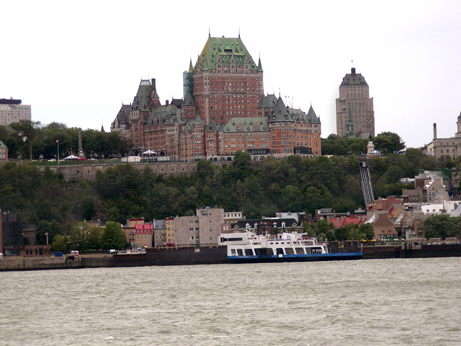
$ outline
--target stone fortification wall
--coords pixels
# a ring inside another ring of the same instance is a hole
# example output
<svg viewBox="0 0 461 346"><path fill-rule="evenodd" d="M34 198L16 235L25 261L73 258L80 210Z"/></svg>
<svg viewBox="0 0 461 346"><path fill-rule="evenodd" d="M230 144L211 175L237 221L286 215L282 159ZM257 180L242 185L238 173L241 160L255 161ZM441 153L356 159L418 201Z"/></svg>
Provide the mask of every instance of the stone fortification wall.
<svg viewBox="0 0 461 346"><path fill-rule="evenodd" d="M115 167L119 164L77 164L73 165L51 166L50 169L53 173L61 173L66 181L76 180L81 181L95 181L97 171L104 172L110 167ZM176 175L189 175L195 173L197 164L196 162L163 162L159 163L129 163L141 172L143 172L147 167L156 174L162 174L167 175L171 174ZM42 174L45 170L45 166L39 166L38 169Z"/></svg>
<svg viewBox="0 0 461 346"><path fill-rule="evenodd" d="M0 271L13 270L52 269L81 268L82 266L81 260L78 256L73 260L66 257L23 257L16 256L4 258L0 260Z"/></svg>

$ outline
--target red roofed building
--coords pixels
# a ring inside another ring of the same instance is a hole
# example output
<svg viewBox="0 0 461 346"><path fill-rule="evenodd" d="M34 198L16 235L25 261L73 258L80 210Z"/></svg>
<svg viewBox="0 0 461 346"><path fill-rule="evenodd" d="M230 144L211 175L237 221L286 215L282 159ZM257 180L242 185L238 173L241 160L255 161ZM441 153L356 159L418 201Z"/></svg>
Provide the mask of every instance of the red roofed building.
<svg viewBox="0 0 461 346"><path fill-rule="evenodd" d="M360 226L367 221L367 217L366 214L352 214L348 216L339 216L334 218L330 218L329 221L330 222L334 224L335 228L339 228L343 227L348 224L352 223L357 225Z"/></svg>
<svg viewBox="0 0 461 346"><path fill-rule="evenodd" d="M153 235L153 230L152 223L146 223L142 224L136 224L135 227L135 246L139 248L144 247L152 247Z"/></svg>

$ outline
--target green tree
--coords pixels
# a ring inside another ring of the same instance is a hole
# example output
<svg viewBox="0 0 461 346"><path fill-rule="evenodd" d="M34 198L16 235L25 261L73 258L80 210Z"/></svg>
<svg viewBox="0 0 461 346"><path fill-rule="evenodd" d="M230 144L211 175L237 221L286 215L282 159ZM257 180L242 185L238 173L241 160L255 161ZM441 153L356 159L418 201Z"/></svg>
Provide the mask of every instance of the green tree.
<svg viewBox="0 0 461 346"><path fill-rule="evenodd" d="M359 226L353 223L348 223L350 224L346 224L344 227L346 231L346 239L349 240L361 240L366 238L366 235L360 231L360 230Z"/></svg>
<svg viewBox="0 0 461 346"><path fill-rule="evenodd" d="M96 250L101 248L102 246L102 235L103 233L101 228L99 227L94 227L89 230L87 240L88 244L88 248Z"/></svg>
<svg viewBox="0 0 461 346"><path fill-rule="evenodd" d="M424 234L426 238L436 238L457 237L461 236L461 217L457 217L451 218L448 214L432 215L426 219L423 224Z"/></svg>
<svg viewBox="0 0 461 346"><path fill-rule="evenodd" d="M68 250L68 239L66 236L60 235L58 235L54 237L52 243L52 251L59 252L67 252Z"/></svg>
<svg viewBox="0 0 461 346"><path fill-rule="evenodd" d="M250 154L248 152L236 151L232 165L232 174L234 178L234 182L235 181L239 180L244 181L247 176L251 175L252 170Z"/></svg>
<svg viewBox="0 0 461 346"><path fill-rule="evenodd" d="M313 224L308 222L303 222L303 230L307 235L307 236L311 237L315 237L316 232L315 228Z"/></svg>
<svg viewBox="0 0 461 346"><path fill-rule="evenodd" d="M95 217L97 212L94 200L91 196L83 196L81 202L82 215L85 220L91 220Z"/></svg>
<svg viewBox="0 0 461 346"><path fill-rule="evenodd" d="M48 240L49 242L54 239L55 236L63 234L60 227L56 220L49 221L47 220L41 220L38 225L37 227L36 234L36 239L37 245L43 245L47 244L47 238L46 234L48 234Z"/></svg>
<svg viewBox="0 0 461 346"><path fill-rule="evenodd" d="M79 222L73 225L72 226L69 232L68 242L71 249L76 250L83 252L88 250L88 236L90 228L89 224L86 222Z"/></svg>
<svg viewBox="0 0 461 346"><path fill-rule="evenodd" d="M336 237L333 230L328 230L325 234L324 240L325 239L329 241L335 241L336 239Z"/></svg>
<svg viewBox="0 0 461 346"><path fill-rule="evenodd" d="M366 237L366 239L371 240L374 238L374 229L373 224L369 223L363 223L359 228L360 232L364 234Z"/></svg>
<svg viewBox="0 0 461 346"><path fill-rule="evenodd" d="M104 250L113 249L124 249L126 246L126 236L122 229L121 225L116 222L108 222L103 232L102 237L102 247Z"/></svg>
<svg viewBox="0 0 461 346"><path fill-rule="evenodd" d="M302 210L302 194L298 187L292 185L288 185L282 190L280 198L280 207L285 209L283 210L294 211L298 211Z"/></svg>
<svg viewBox="0 0 461 346"><path fill-rule="evenodd" d="M18 135L24 138L29 143L30 153L30 160L32 160L32 142L36 136L40 128L41 123L39 121L35 121L25 120L24 119L16 123L11 124L11 127L15 129L18 133Z"/></svg>
<svg viewBox="0 0 461 346"><path fill-rule="evenodd" d="M391 132L382 132L373 138L373 142L375 149L379 151L383 154L395 153L405 148L405 145L398 134Z"/></svg>
<svg viewBox="0 0 461 346"><path fill-rule="evenodd" d="M322 234L322 232L325 236L329 231L334 231L335 229L335 228L334 224L326 220L321 220L317 222L316 229L316 233L318 234Z"/></svg>

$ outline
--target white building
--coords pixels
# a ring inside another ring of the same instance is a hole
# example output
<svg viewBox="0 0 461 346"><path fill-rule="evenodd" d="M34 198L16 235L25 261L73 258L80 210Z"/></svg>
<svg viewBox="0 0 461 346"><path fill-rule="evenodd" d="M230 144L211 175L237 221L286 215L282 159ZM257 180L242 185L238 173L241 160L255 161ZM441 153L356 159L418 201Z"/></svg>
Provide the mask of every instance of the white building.
<svg viewBox="0 0 461 346"><path fill-rule="evenodd" d="M10 98L12 99L0 99L0 125L7 125L12 123L16 123L22 120L31 120L31 105L22 105L20 100Z"/></svg>

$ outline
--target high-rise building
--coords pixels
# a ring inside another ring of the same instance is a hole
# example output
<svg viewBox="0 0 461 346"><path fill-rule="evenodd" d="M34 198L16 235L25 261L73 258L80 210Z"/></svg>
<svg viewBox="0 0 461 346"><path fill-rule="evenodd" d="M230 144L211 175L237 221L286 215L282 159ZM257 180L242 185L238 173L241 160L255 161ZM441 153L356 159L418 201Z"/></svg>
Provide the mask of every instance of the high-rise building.
<svg viewBox="0 0 461 346"><path fill-rule="evenodd" d="M31 105L22 105L20 99L10 99L0 99L0 125L7 125L12 123L16 123L22 120L31 120Z"/></svg>
<svg viewBox="0 0 461 346"><path fill-rule="evenodd" d="M347 133L349 129L353 128L354 134L356 136L364 137L375 136L375 126L373 102L373 98L369 98L369 86L362 75L356 73L356 69L352 68L350 74L346 74L339 88L339 98L336 99L336 120L337 136L352 135ZM353 124L346 125L349 116Z"/></svg>

